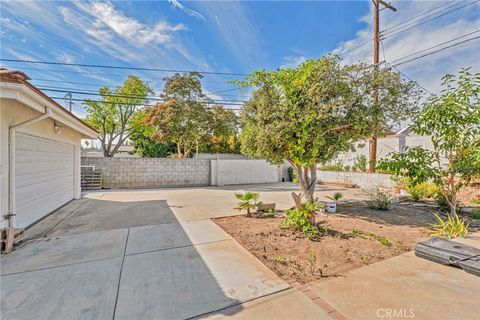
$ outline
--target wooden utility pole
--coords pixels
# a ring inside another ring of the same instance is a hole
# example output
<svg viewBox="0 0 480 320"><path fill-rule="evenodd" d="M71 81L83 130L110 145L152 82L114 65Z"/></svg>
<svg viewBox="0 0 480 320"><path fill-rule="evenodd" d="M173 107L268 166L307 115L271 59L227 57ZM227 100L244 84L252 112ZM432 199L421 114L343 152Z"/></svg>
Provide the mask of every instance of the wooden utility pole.
<svg viewBox="0 0 480 320"><path fill-rule="evenodd" d="M380 4L389 9L393 11L397 10L391 4L381 0L372 0L374 5L374 15L373 19L374 29L374 50L373 61L375 70L377 70L379 65L379 49L380 43L379 26L379 22ZM370 140L370 151L369 172L375 172L376 163L377 155L377 127L374 127L374 133ZM376 110L378 103L378 90L374 90L372 98L372 105ZM378 115L379 111L375 110L373 113L374 117ZM376 126L375 122L373 126Z"/></svg>

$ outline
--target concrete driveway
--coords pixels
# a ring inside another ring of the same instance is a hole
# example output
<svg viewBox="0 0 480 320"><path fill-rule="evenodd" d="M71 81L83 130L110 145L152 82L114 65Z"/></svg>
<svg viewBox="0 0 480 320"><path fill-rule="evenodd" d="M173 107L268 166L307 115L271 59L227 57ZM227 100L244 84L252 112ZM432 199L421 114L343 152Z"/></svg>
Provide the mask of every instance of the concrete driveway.
<svg viewBox="0 0 480 320"><path fill-rule="evenodd" d="M297 301L296 308L278 313L279 318L290 319L302 313L305 319L323 319L329 316L303 295L288 289L290 287L208 218L241 213L232 209L235 204L234 193L241 188L186 188L180 189L108 191L86 193L81 200L73 201L26 231L28 241L12 253L1 258L1 316L5 319L184 319L194 317L244 314L272 312L270 306L262 311L262 306L283 304L293 296ZM289 194L294 187L291 183L265 186L245 186L244 190L255 189L260 190L264 201L275 201L286 207L290 206ZM284 295L276 296L270 294L285 291Z"/></svg>

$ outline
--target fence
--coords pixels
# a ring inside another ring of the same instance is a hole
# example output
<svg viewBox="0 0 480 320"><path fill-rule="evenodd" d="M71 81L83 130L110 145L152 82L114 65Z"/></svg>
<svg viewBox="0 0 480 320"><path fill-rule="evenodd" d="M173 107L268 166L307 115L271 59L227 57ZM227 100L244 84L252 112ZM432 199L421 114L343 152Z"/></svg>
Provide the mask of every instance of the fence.
<svg viewBox="0 0 480 320"><path fill-rule="evenodd" d="M386 174L369 173L355 172L333 171L327 171L317 170L317 181L325 183L335 183L342 184L355 185L361 188L365 188L377 186L381 187L385 187L389 188L394 186L396 184L390 179L390 175Z"/></svg>
<svg viewBox="0 0 480 320"><path fill-rule="evenodd" d="M93 166L102 172L104 188L150 188L184 186L199 186L268 183L282 181L282 172L280 168L269 164L264 160L236 159L219 159L215 160L207 159L148 158L112 158L82 157L82 166Z"/></svg>
<svg viewBox="0 0 480 320"><path fill-rule="evenodd" d="M150 188L163 187L186 186L202 186L209 185L210 181L210 160L204 159L181 159L159 158L110 158L82 157L82 166L95 166L96 170L101 170L103 177L103 188Z"/></svg>

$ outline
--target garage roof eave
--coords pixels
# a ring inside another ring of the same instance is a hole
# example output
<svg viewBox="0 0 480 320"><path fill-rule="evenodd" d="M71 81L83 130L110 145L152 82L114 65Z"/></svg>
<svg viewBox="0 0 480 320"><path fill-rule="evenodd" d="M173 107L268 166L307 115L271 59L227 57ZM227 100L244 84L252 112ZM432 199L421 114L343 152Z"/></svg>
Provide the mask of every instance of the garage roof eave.
<svg viewBox="0 0 480 320"><path fill-rule="evenodd" d="M52 99L29 83L27 82L6 81L2 78L0 89L0 97L15 100L39 112L44 112L45 108L48 107L52 110L51 118L80 133L83 139L95 139L99 137L99 133L83 121L60 105Z"/></svg>

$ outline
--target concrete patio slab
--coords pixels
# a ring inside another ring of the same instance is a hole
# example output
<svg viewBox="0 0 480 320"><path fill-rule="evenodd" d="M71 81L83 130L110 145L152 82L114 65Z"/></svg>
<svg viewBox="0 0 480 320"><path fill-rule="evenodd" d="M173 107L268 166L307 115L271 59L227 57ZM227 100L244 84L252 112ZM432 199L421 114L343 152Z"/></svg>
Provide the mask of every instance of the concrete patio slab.
<svg viewBox="0 0 480 320"><path fill-rule="evenodd" d="M50 234L53 235L58 235L117 229L121 229L133 227L177 222L177 220L166 202L157 200L145 201L129 201L130 196L126 193L124 201L120 201L108 200L107 196L97 199L89 199L78 208L71 216L56 227Z"/></svg>
<svg viewBox="0 0 480 320"><path fill-rule="evenodd" d="M348 318L355 319L376 319L384 318L395 313L399 317L408 317L416 319L460 319L464 320L477 319L480 313L480 307L478 303L478 294L480 290L480 277L469 274L460 269L441 265L415 256L413 251L400 256L389 259L346 273L344 277L311 283L309 286L316 294L324 299Z"/></svg>
<svg viewBox="0 0 480 320"><path fill-rule="evenodd" d="M284 320L300 319L305 320L332 320L332 317L325 312L309 299L301 292L297 290L289 290L278 293L250 301L237 306L233 306L215 313L202 316L194 319L223 319L242 320L261 319Z"/></svg>
<svg viewBox="0 0 480 320"><path fill-rule="evenodd" d="M183 319L220 309L261 296L286 289L288 285L280 279L252 256L244 251L233 239L211 243L125 256L115 319Z"/></svg>
<svg viewBox="0 0 480 320"><path fill-rule="evenodd" d="M131 228L130 230L129 239L126 251L126 255L137 253L159 250L209 242L231 239L231 237L210 220L206 220L199 220L182 222L181 224L177 223L163 224L159 225Z"/></svg>
<svg viewBox="0 0 480 320"><path fill-rule="evenodd" d="M1 311L2 319L28 320L35 319L112 319L115 303L116 294L121 263L121 258L110 259L36 271L3 276L1 278Z"/></svg>
<svg viewBox="0 0 480 320"><path fill-rule="evenodd" d="M122 256L125 248L127 233L127 229L112 230L99 232L95 232L57 237L42 238L28 243L11 253L0 258L1 270L1 275L22 272L67 265L96 260L118 257Z"/></svg>

